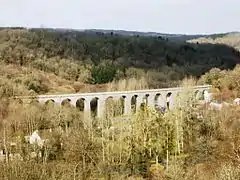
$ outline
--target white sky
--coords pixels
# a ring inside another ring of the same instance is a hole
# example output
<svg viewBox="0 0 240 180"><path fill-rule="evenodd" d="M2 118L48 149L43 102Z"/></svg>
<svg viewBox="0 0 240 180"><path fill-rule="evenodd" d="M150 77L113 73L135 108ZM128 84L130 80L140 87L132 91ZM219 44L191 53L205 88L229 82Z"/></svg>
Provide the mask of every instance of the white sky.
<svg viewBox="0 0 240 180"><path fill-rule="evenodd" d="M0 11L0 26L12 26L35 27L39 27L42 25L45 27L52 27L80 29L88 29L92 28L97 29L118 29L127 30L150 31L165 33L184 33L188 34L205 33L213 33L235 31L240 31L240 0L100 0L102 1L94 0L1 0Z"/></svg>

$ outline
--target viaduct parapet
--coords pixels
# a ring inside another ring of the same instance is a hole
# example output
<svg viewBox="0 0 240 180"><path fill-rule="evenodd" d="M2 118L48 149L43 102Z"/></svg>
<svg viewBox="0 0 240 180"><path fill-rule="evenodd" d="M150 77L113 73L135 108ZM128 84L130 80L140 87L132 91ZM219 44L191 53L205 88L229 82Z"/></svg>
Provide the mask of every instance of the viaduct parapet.
<svg viewBox="0 0 240 180"><path fill-rule="evenodd" d="M122 114L129 115L133 110L133 104L135 109L135 110L139 108L143 102L153 107L157 105L164 107L168 106L169 109L172 109L176 105L175 100L178 94L185 90L186 88L179 87L175 88L155 89L140 90L130 91L103 92L93 93L83 93L71 94L49 95L40 95L34 98L40 103L47 103L52 102L57 104L62 105L67 102L76 107L82 104L81 109L84 113L88 113L92 111L93 102L95 102L96 117L101 117L104 115L106 102L109 98L116 100L121 100L123 104L123 109ZM201 86L197 86L189 87L188 89L193 91L197 94L203 94L204 91L208 91L211 87L211 85L203 85ZM20 97L18 98L25 99L33 99L33 97Z"/></svg>

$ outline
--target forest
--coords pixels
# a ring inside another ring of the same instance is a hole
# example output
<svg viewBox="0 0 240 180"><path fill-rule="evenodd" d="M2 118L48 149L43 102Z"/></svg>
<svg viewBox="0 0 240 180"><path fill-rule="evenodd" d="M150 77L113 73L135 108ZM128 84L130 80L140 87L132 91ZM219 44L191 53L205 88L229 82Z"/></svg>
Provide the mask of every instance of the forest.
<svg viewBox="0 0 240 180"><path fill-rule="evenodd" d="M225 101L231 103L233 99L240 96L240 76L239 53L238 49L230 44L203 42L196 38L193 43L159 37L125 36L112 33L105 34L101 32L86 33L73 30L29 29L16 27L16 28L0 28L0 101L0 179L7 180L51 180L120 179L141 179L200 180L211 179L215 180L240 179L240 140L239 131L240 123L239 118L240 106L234 106L225 107L220 111L209 110L207 104L202 106L193 98L194 94L187 89L190 85L209 84L213 85L214 98L219 101ZM84 116L81 111L69 105L63 106L52 104L25 103L14 98L15 96L28 95L70 93L127 90L168 87L182 86L187 87L176 101L181 104L181 108L177 108L162 114L147 106L141 108L129 118L123 116L113 117L113 113L120 106L118 101L109 101L106 105L106 118L93 118ZM26 142L25 137L30 134L39 129L39 135L45 140L43 147L33 146ZM42 152L42 156L31 156L33 152Z"/></svg>
<svg viewBox="0 0 240 180"><path fill-rule="evenodd" d="M239 62L240 56L239 51L233 47L222 44L190 43L179 41L172 41L162 37L124 36L112 33L105 34L100 32L95 32L91 33L71 30L37 29L14 28L14 29L4 28L0 30L0 60L7 64L15 64L21 66L32 67L41 71L53 73L66 79L79 81L90 84L102 84L110 82L115 79L122 79L128 77L141 77L143 73L147 73L150 81L154 81L149 85L153 86L158 84L158 87L167 87L175 85L186 76L190 76L199 77L214 67L222 69L233 69Z"/></svg>

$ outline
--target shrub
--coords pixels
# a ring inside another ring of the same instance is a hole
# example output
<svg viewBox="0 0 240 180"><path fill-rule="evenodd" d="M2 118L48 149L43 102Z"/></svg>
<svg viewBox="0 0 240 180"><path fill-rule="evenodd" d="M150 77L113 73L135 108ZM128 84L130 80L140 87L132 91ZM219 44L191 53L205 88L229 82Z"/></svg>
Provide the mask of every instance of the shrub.
<svg viewBox="0 0 240 180"><path fill-rule="evenodd" d="M42 79L41 78L41 77L34 76L30 76L29 79L28 78L25 82L25 84L28 88L28 90L32 90L37 93L44 93L48 92L49 89L46 83L44 83Z"/></svg>
<svg viewBox="0 0 240 180"><path fill-rule="evenodd" d="M205 83L207 84L211 84L215 87L220 88L222 88L221 79L222 78L226 75L226 71L221 71L221 70L217 68L214 68L212 69L207 73L203 76L202 76L201 80Z"/></svg>
<svg viewBox="0 0 240 180"><path fill-rule="evenodd" d="M148 170L148 175L150 179L155 180L161 180L165 179L164 176L164 167L159 164L155 165L152 165Z"/></svg>
<svg viewBox="0 0 240 180"><path fill-rule="evenodd" d="M115 77L117 72L117 69L113 64L107 63L106 64L94 65L91 70L91 78L89 79L89 83L94 84L102 84L107 83L113 81Z"/></svg>

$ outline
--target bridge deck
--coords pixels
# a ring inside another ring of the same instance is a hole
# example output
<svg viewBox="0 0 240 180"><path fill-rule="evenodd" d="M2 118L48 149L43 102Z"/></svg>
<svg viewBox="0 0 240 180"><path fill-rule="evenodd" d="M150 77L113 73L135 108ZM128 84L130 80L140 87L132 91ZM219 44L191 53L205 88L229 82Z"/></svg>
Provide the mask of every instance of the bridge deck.
<svg viewBox="0 0 240 180"><path fill-rule="evenodd" d="M65 94L53 94L39 95L34 97L38 97L41 98L48 97L46 98L64 97L71 97L88 96L102 96L111 94L112 95L132 94L144 93L149 94L147 93L161 92L165 92L180 91L188 88L191 89L209 89L213 86L211 85L200 85L202 86L198 86L182 87L167 88L157 89L150 89L140 90L122 91L117 91L101 92L83 93ZM34 96L18 96L15 98L33 98Z"/></svg>

